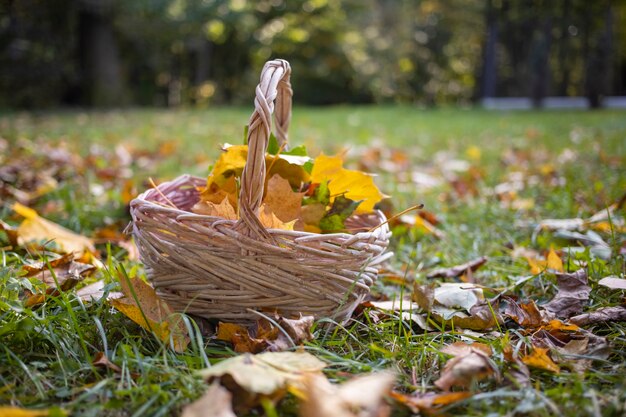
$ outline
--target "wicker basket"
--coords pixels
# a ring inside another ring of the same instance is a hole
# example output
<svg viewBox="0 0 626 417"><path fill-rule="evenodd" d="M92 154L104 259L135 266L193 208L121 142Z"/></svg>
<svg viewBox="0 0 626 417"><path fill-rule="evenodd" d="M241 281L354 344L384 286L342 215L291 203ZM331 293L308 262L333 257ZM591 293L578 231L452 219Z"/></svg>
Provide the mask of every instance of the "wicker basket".
<svg viewBox="0 0 626 417"><path fill-rule="evenodd" d="M149 279L157 291L175 310L202 317L245 323L259 318L252 310L277 312L285 316L304 314L344 320L350 316L376 279L379 264L392 256L386 251L391 234L386 223L370 232L322 234L263 228L257 215L263 196L266 172L265 159L275 101L274 132L280 144L286 143L291 111L290 65L284 60L274 60L266 63L256 90L255 109L249 121L248 139L249 149L246 165L242 174L239 200L240 220L232 220L191 213L190 209L199 199L198 188L205 185L205 179L185 175L143 193L130 203L134 236ZM345 223L351 228L369 229L387 221L382 213L377 211L366 215L353 216Z"/></svg>

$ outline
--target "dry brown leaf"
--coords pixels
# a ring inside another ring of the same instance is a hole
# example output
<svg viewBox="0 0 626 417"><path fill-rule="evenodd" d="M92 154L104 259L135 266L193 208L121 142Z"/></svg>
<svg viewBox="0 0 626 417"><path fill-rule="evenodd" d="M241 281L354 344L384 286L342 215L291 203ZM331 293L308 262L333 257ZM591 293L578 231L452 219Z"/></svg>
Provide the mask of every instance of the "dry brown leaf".
<svg viewBox="0 0 626 417"><path fill-rule="evenodd" d="M69 253L49 261L23 265L22 269L26 272L26 277L34 277L44 283L51 288L57 288L66 291L74 287L86 277L95 271L95 266L74 261L74 253ZM48 264L52 270L48 269Z"/></svg>
<svg viewBox="0 0 626 417"><path fill-rule="evenodd" d="M293 386L300 390L304 377L310 373L318 373L327 365L314 356L305 352L267 352L254 355L246 353L223 361L204 370L200 371L200 375L209 382L217 380L232 392L237 408L245 409L257 405L260 397L278 399L286 394L288 387Z"/></svg>
<svg viewBox="0 0 626 417"><path fill-rule="evenodd" d="M493 352L490 346L479 342L467 343L459 341L452 344L446 346L440 350L443 353L448 354L454 356L464 356L476 350L480 351L486 355L491 356Z"/></svg>
<svg viewBox="0 0 626 417"><path fill-rule="evenodd" d="M314 321L314 316L304 316L298 319L287 319L283 317L277 316L273 319L279 327L270 321L264 318L259 319L254 326L250 328L236 324L230 323L220 323L218 327L217 338L232 343L236 352L240 352L259 353L266 350L272 352L284 351L299 345L314 338L310 330Z"/></svg>
<svg viewBox="0 0 626 417"><path fill-rule="evenodd" d="M415 413L422 413L427 415L436 414L440 411L441 408L455 403L471 397L473 393L466 391L461 391L459 392L429 393L408 395L396 392L391 392L391 397L393 398L401 404L409 408Z"/></svg>
<svg viewBox="0 0 626 417"><path fill-rule="evenodd" d="M614 276L610 276L608 277L602 278L598 283L598 284L606 287L611 289L615 289L626 290L626 279L621 278Z"/></svg>
<svg viewBox="0 0 626 417"><path fill-rule="evenodd" d="M198 400L184 407L181 417L237 417L232 409L232 394L226 389L222 387L219 383L216 382L211 384L205 393Z"/></svg>
<svg viewBox="0 0 626 417"><path fill-rule="evenodd" d="M119 374L122 374L122 369L117 365L109 360L106 355L102 352L98 352L91 363L95 366L109 369Z"/></svg>
<svg viewBox="0 0 626 417"><path fill-rule="evenodd" d="M138 324L144 328L151 331L162 341L168 343L171 335L174 350L178 352L183 352L186 348L190 340L187 331L187 329L180 315L176 315L166 302L158 296L153 288L139 278L127 279L124 275L120 281L124 298L109 300L112 306Z"/></svg>
<svg viewBox="0 0 626 417"><path fill-rule="evenodd" d="M7 236L9 242L13 247L17 247L18 245L18 235L17 228L15 228L4 222L5 221L0 220L0 230L4 231Z"/></svg>
<svg viewBox="0 0 626 417"><path fill-rule="evenodd" d="M438 380L433 383L443 391L448 391L453 387L469 387L475 382L493 376L498 376L497 368L494 362L482 350L472 349L468 354L454 357L447 362Z"/></svg>
<svg viewBox="0 0 626 417"><path fill-rule="evenodd" d="M81 288L76 291L77 296L84 301L92 301L101 299L104 295L104 289L105 283L102 279L91 284L85 286ZM113 299L120 298L124 296L122 292L109 292L107 299Z"/></svg>
<svg viewBox="0 0 626 417"><path fill-rule="evenodd" d="M531 354L522 357L521 359L523 363L531 367L537 368L549 371L555 373L560 373L560 369L558 365L552 360L548 354L549 349L537 347L534 347Z"/></svg>
<svg viewBox="0 0 626 417"><path fill-rule="evenodd" d="M626 306L617 306L615 307L603 307L591 312L575 316L570 318L569 321L579 326L585 326L602 322L609 322L626 321Z"/></svg>
<svg viewBox="0 0 626 417"><path fill-rule="evenodd" d="M265 228L270 229L294 230L295 220L286 223L280 220L267 205L263 204L259 210L259 219L261 223Z"/></svg>
<svg viewBox="0 0 626 417"><path fill-rule="evenodd" d="M299 218L302 204L302 199L305 193L294 192L288 180L284 179L280 175L276 174L271 177L267 183L266 192L263 202L282 222L290 222Z"/></svg>
<svg viewBox="0 0 626 417"><path fill-rule="evenodd" d="M322 374L310 374L304 379L301 404L299 413L300 417L385 417L390 415L390 407L384 402L384 398L390 391L395 379L394 375L384 372L355 377L355 378L340 385L333 385Z"/></svg>
<svg viewBox="0 0 626 417"><path fill-rule="evenodd" d="M17 240L19 245L25 245L31 243L45 241L53 241L63 253L74 253L81 260L90 260L96 252L96 250L92 240L84 236L79 235L70 230L39 216L36 211L18 203L13 204L13 210L25 218L19 226L17 230Z"/></svg>
<svg viewBox="0 0 626 417"><path fill-rule="evenodd" d="M442 268L434 270L427 274L427 278L454 278L460 276L468 271L474 272L486 263L488 259L484 256L473 260L463 264L448 268Z"/></svg>
<svg viewBox="0 0 626 417"><path fill-rule="evenodd" d="M210 201L200 201L193 206L192 211L197 214L206 215L210 216L217 217L229 220L237 220L238 218L237 214L235 210L229 201L228 197L224 197L220 203L216 204Z"/></svg>
<svg viewBox="0 0 626 417"><path fill-rule="evenodd" d="M543 319L534 301L530 301L526 303L519 303L519 304L509 297L503 297L507 301L507 305L505 309L504 314L514 320L516 323L525 328L537 328L543 323Z"/></svg>
<svg viewBox="0 0 626 417"><path fill-rule="evenodd" d="M584 268L572 273L556 273L558 291L554 299L542 306L547 310L561 318L568 318L574 315L582 312L584 306L588 301L591 289L587 284L587 273Z"/></svg>

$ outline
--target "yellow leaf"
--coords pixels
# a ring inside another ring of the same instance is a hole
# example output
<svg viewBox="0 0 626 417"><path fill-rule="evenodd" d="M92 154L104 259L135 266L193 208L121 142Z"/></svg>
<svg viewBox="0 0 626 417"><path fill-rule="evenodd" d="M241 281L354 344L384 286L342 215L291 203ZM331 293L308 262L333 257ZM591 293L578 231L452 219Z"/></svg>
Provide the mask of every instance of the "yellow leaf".
<svg viewBox="0 0 626 417"><path fill-rule="evenodd" d="M553 249L550 249L550 251L547 257L547 267L554 270L561 272L565 271L563 265L562 261L559 256L555 253Z"/></svg>
<svg viewBox="0 0 626 417"><path fill-rule="evenodd" d="M294 230L295 221L285 222L281 221L273 212L267 205L263 204L259 210L259 219L261 223L265 228L270 229Z"/></svg>
<svg viewBox="0 0 626 417"><path fill-rule="evenodd" d="M214 166L211 174L208 179L207 188L213 183L217 184L221 189L231 177L240 176L242 172L246 162L248 151L248 145L236 145L227 147L220 156Z"/></svg>
<svg viewBox="0 0 626 417"><path fill-rule="evenodd" d="M172 310L167 303L158 296L153 288L139 278L129 279L123 276L120 281L124 298L109 300L111 305L142 327L151 331L163 342L169 342L171 334L173 340L174 348L177 352L181 352L185 350L189 342L187 331L182 319L179 315L174 315Z"/></svg>
<svg viewBox="0 0 626 417"><path fill-rule="evenodd" d="M32 409L25 409L16 407L6 406L0 406L0 416L5 417L40 417L49 416L49 410L43 409L36 410Z"/></svg>
<svg viewBox="0 0 626 417"><path fill-rule="evenodd" d="M269 180L266 187L266 194L264 198L263 203L273 211L277 218L284 222L288 222L299 218L302 204L302 200L304 193L298 193L293 191L290 182L275 173Z"/></svg>
<svg viewBox="0 0 626 417"><path fill-rule="evenodd" d="M209 201L200 201L193 206L192 210L194 213L211 216L218 217L225 219L232 220L237 220L238 217L236 212L232 205L231 205L227 196L225 196L219 205Z"/></svg>
<svg viewBox="0 0 626 417"><path fill-rule="evenodd" d="M311 179L312 183L323 183L329 180L329 188L331 196L331 200L338 195L344 195L345 197L355 201L362 201L356 211L362 213L373 211L375 204L386 197L376 186L371 175L360 171L348 170L342 167L343 163L342 159L337 156L327 156L322 154L315 159Z"/></svg>
<svg viewBox="0 0 626 417"><path fill-rule="evenodd" d="M531 269L531 274L536 275L542 272L547 269L549 269L560 272L564 271L562 260L560 258L552 248L549 253L546 260L542 260L534 259L530 257L526 257L528 263Z"/></svg>
<svg viewBox="0 0 626 417"><path fill-rule="evenodd" d="M83 260L91 258L96 251L93 241L87 237L79 235L70 230L39 216L36 211L18 203L13 204L13 210L25 218L17 230L18 242L21 246L31 242L44 241L54 241L63 253L75 253L79 259Z"/></svg>
<svg viewBox="0 0 626 417"><path fill-rule="evenodd" d="M560 368L547 354L550 349L535 347L530 355L527 355L521 358L523 363L529 366L545 370L556 373L560 373Z"/></svg>

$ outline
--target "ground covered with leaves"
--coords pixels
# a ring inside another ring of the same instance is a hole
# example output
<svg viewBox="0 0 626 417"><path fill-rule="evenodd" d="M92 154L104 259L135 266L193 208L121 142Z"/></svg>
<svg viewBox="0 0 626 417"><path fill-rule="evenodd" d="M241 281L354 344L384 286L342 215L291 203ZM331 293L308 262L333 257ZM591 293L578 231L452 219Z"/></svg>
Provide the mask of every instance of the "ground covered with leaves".
<svg viewBox="0 0 626 417"><path fill-rule="evenodd" d="M390 216L423 202L425 208L391 218L393 256L370 294L347 323L268 315L249 329L194 320L171 313L144 280L145 273L130 236L123 233L130 219L127 205L139 192L185 172L206 177L219 156L219 143L241 144L248 109L220 109L208 111L135 111L100 113L8 114L0 118L0 415L172 416L239 415L365 416L396 415L624 415L626 411L626 262L626 112L545 112L493 113L465 110L430 111L407 107L295 109L290 138L294 145L307 145L309 155L338 153L347 148L345 167L376 174L375 183L390 198L378 204Z"/></svg>

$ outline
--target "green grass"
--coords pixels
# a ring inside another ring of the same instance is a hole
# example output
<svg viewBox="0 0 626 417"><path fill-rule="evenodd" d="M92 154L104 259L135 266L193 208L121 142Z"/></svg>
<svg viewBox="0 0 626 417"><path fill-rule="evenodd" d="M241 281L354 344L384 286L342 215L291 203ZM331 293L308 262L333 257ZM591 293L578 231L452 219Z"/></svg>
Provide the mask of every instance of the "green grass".
<svg viewBox="0 0 626 417"><path fill-rule="evenodd" d="M448 181L431 189L402 180L403 173L379 172L378 183L393 199L396 211L421 202L440 219L445 239L414 231L397 233L392 245L396 255L392 262L394 268L406 267L407 278L426 283L425 273L433 267L451 266L486 254L490 262L476 273L477 282L490 287L507 287L530 273L525 260L511 258L511 245L541 250L566 246L566 242L545 231L533 239L533 227L540 219L586 217L609 206L626 192L626 111L559 111L502 113L473 110L425 110L409 107L295 108L290 135L291 143L308 145L310 155L350 147L350 160L354 166L365 148L377 142L403 151L411 161L409 171L434 172L442 168L438 158L470 160L475 177L458 173L460 183L476 187L476 195L458 195ZM192 343L186 353L177 355L103 301L84 304L71 291L52 298L39 308L25 308L18 295L35 282L18 277L21 264L38 256L21 249L9 249L5 235L0 236L0 313L0 403L32 408L60 407L77 416L175 416L183 406L201 395L206 385L195 377L193 372L234 354L226 344L201 337L192 325ZM145 159L136 158L131 165L131 182L142 191L149 176L159 181L184 173L205 176L221 142L240 143L249 109L174 110L139 110L100 113L66 112L34 114L17 113L0 116L0 138L7 139L8 152L22 146L21 154L34 155L42 144L61 145L80 155L96 155L91 164L104 168L117 159L112 152L117 143L147 151ZM474 385L479 394L447 410L453 415L625 415L626 326L623 322L594 325L590 330L608 339L612 349L606 360L597 360L582 374L565 370L557 375L533 369L531 387L519 389L491 380ZM469 337L456 330L425 332L396 316L374 323L367 315L329 332L318 327L315 340L305 348L329 362L328 375L339 382L346 375L391 368L398 374L398 391L431 390L447 357L439 352L444 345ZM121 194L120 180L109 181L89 166L77 174L70 166L56 189L32 202L34 208L46 211L46 217L87 236L108 225L121 230L129 219ZM602 237L615 249L611 257L603 261L587 251L570 257L586 263L593 291L588 309L623 303L624 293L599 287L596 282L604 276L625 274L624 233L602 233ZM128 260L125 251L113 245L100 245L107 267L96 274L114 290L120 265L134 275L144 275L142 265ZM510 178L513 172L521 172L526 185L517 195L533 204L521 210L504 206L489 190ZM554 278L543 273L513 291L522 299L549 300L555 292ZM489 333L470 336L493 347L498 368L506 374L508 366L502 354L503 339L517 330L504 327L500 336ZM95 353L103 351L124 370L119 374L91 366ZM374 292L395 296L411 291L396 284L379 282ZM297 403L291 397L277 405L279 415L296 415ZM0 206L0 219L16 225L8 198ZM24 170L45 170L44 156L36 156ZM174 140L174 153L154 154L159 147ZM513 148L521 155L514 164L504 163ZM480 156L472 158L472 147L480 148ZM409 415L408 411L396 406L395 413Z"/></svg>

